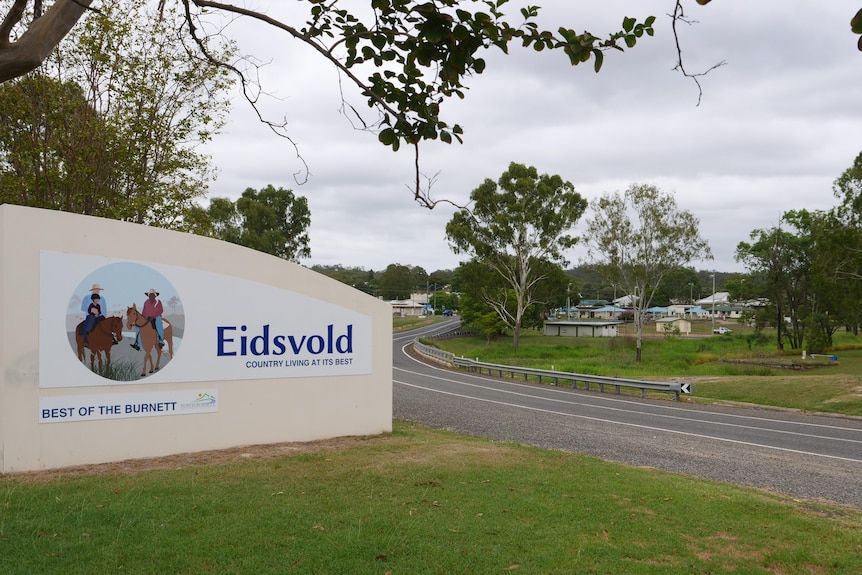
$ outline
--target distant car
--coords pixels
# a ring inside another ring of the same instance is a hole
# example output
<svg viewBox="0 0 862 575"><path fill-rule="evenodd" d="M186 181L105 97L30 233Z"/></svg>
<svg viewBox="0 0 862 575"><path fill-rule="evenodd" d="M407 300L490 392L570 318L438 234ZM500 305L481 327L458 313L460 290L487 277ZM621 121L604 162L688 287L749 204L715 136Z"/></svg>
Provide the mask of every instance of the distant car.
<svg viewBox="0 0 862 575"><path fill-rule="evenodd" d="M716 334L723 335L732 333L732 330L728 328L722 326L713 330L713 333Z"/></svg>
<svg viewBox="0 0 862 575"><path fill-rule="evenodd" d="M453 311L451 310L447 310L443 311L443 316L445 316L449 317L453 316Z"/></svg>

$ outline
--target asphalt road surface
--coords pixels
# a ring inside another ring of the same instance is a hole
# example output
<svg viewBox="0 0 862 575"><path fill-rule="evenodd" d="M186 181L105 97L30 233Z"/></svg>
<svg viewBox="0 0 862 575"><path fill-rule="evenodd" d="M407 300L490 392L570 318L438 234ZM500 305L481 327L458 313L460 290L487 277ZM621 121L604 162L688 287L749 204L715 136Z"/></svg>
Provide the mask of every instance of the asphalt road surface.
<svg viewBox="0 0 862 575"><path fill-rule="evenodd" d="M410 345L416 336L447 331L458 325L458 318L432 327L398 334L393 337L393 406L395 418L490 438L579 453L628 464L654 468L776 492L798 499L825 502L862 509L862 419L805 414L787 410L743 408L648 399L528 383L452 370L425 362L413 353Z"/></svg>

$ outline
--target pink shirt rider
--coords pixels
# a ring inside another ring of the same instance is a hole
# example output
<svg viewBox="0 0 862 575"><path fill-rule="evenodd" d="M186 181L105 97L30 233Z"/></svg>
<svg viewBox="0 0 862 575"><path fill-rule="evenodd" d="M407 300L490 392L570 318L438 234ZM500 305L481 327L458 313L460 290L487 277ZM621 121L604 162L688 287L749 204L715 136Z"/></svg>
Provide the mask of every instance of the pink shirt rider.
<svg viewBox="0 0 862 575"><path fill-rule="evenodd" d="M161 317L163 314L163 306L161 300L154 300L148 299L143 303L142 314L143 316L149 318Z"/></svg>

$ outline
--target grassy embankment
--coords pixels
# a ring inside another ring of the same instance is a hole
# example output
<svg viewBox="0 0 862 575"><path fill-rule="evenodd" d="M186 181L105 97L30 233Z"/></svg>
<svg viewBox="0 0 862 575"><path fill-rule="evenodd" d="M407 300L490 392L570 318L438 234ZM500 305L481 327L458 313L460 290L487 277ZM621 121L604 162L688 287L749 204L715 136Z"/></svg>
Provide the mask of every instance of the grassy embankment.
<svg viewBox="0 0 862 575"><path fill-rule="evenodd" d="M475 358L486 362L635 379L680 380L693 382L693 394L686 398L693 401L732 401L858 416L862 416L862 338L843 333L835 334L835 349L828 354L838 357L837 362L825 357L807 357L804 361L800 350L776 351L774 333L767 332L768 340L764 343L749 345L750 330L728 322L735 333L723 336L710 336L711 321L696 323L692 337L665 337L654 332L654 326L647 326L642 348L642 363L636 362L636 342L630 330L617 338L549 337L530 331L522 333L519 350L513 350L510 337L488 342L481 337L460 338L430 343L464 357ZM667 393L654 396L668 398Z"/></svg>
<svg viewBox="0 0 862 575"><path fill-rule="evenodd" d="M0 568L4 574L61 573L67 575L101 573L172 574L273 573L415 575L511 573L533 574L624 573L629 575L671 573L809 574L858 575L862 567L862 512L797 501L755 490L609 463L574 454L489 441L397 422L391 435L355 439L341 449L313 449L271 459L247 459L228 464L191 466L172 470L0 478Z"/></svg>

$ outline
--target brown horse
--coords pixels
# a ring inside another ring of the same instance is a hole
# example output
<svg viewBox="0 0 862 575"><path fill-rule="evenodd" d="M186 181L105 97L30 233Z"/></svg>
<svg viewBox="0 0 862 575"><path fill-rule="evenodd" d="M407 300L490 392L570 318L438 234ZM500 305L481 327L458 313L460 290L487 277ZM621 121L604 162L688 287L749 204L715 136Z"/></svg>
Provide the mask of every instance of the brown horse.
<svg viewBox="0 0 862 575"><path fill-rule="evenodd" d="M114 337L118 341L122 340L122 333L123 325L121 317L113 316L98 321L88 336L87 343L90 350L90 369L95 372L94 365L96 357L98 357L99 372L103 370L102 351L106 357L106 364L109 368L111 361L111 350L114 343ZM84 363L85 353L84 339L82 333L83 321L76 328L76 338L79 361Z"/></svg>
<svg viewBox="0 0 862 575"><path fill-rule="evenodd" d="M157 332L151 321L140 313L134 303L133 306L127 308L127 328L135 327L139 328L141 346L144 353L144 359L142 367L142 377L147 375L147 366L149 365L149 373L159 370L161 357L163 350L157 346L158 338ZM169 356L172 360L173 352L172 326L167 320L163 319L164 339L168 346ZM156 360L153 364L152 352L154 347L156 351Z"/></svg>

